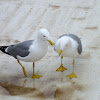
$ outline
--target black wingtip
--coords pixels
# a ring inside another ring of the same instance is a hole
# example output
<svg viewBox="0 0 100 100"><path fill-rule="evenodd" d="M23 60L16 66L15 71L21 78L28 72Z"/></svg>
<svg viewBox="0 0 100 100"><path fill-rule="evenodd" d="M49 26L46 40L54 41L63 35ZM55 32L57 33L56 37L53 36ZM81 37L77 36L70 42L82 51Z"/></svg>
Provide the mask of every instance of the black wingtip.
<svg viewBox="0 0 100 100"><path fill-rule="evenodd" d="M10 54L4 50L9 46L0 46L0 49L3 53Z"/></svg>

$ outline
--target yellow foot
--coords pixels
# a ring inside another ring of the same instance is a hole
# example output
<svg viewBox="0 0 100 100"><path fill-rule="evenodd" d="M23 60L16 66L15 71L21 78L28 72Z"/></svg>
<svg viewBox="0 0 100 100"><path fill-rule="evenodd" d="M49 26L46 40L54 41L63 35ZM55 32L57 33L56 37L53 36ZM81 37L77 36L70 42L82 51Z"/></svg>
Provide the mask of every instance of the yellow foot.
<svg viewBox="0 0 100 100"><path fill-rule="evenodd" d="M32 75L32 78L39 78L43 76L40 75Z"/></svg>
<svg viewBox="0 0 100 100"><path fill-rule="evenodd" d="M23 68L24 76L27 77L26 72L24 66Z"/></svg>
<svg viewBox="0 0 100 100"><path fill-rule="evenodd" d="M24 73L24 76L27 77L26 73Z"/></svg>
<svg viewBox="0 0 100 100"><path fill-rule="evenodd" d="M70 78L70 79L73 78L77 78L77 76L72 72L73 73L66 76Z"/></svg>
<svg viewBox="0 0 100 100"><path fill-rule="evenodd" d="M68 69L66 68L61 65L56 71L61 71L62 72Z"/></svg>

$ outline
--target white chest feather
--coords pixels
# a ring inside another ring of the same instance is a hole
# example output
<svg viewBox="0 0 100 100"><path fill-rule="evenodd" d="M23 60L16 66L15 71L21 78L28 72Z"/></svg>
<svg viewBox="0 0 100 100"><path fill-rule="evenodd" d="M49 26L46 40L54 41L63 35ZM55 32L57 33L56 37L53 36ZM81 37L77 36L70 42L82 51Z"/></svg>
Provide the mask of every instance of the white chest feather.
<svg viewBox="0 0 100 100"><path fill-rule="evenodd" d="M72 42L74 43L70 46L66 46L63 51L61 55L67 57L74 57L78 56L78 49L77 51L78 44L76 42Z"/></svg>

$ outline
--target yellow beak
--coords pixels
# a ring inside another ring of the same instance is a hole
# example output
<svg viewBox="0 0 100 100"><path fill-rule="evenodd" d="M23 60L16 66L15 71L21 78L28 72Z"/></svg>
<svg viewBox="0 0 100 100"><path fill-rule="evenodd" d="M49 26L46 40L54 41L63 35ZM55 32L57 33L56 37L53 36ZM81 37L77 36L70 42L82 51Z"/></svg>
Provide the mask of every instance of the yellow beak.
<svg viewBox="0 0 100 100"><path fill-rule="evenodd" d="M62 49L60 49L59 56L61 55L62 51Z"/></svg>
<svg viewBox="0 0 100 100"><path fill-rule="evenodd" d="M50 40L47 41L52 45L53 45L52 41Z"/></svg>

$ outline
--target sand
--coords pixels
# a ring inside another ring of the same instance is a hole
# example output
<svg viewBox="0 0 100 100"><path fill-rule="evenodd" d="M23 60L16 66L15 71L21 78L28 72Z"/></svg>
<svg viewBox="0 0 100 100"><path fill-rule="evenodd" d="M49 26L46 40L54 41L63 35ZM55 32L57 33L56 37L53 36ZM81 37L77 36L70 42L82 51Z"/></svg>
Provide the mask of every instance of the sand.
<svg viewBox="0 0 100 100"><path fill-rule="evenodd" d="M67 70L63 72L56 72L56 70L60 65L60 58L58 54L54 51L52 46L49 45L48 51L45 57L41 60L35 63L36 66L35 69L36 74L42 75L43 77L39 79L32 79L32 63L21 62L25 68L27 73L27 79L23 74L21 66L17 62L14 58L0 52L0 100L14 100L12 99L19 100L56 100L100 100L100 44L100 33L99 29L100 25L100 1L98 0L71 0L1 0L0 3L0 45L7 45L19 43L23 41L31 39L35 39L37 31L41 28L47 28L51 35L53 43L58 37L63 34L68 34L70 33L78 35L81 39L83 47L83 51L81 55L75 59L75 72L78 77L77 79L70 79L65 76L72 72L72 58L67 58L67 57L63 59L63 66L67 68Z"/></svg>

